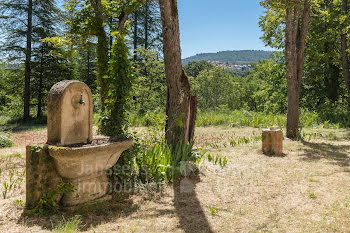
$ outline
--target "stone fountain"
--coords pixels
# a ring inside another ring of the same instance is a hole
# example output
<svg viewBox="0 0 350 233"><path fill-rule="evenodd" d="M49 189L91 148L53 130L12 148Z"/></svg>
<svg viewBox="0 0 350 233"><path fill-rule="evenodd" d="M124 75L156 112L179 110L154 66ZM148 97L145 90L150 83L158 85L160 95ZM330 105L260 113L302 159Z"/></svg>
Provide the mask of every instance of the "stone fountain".
<svg viewBox="0 0 350 233"><path fill-rule="evenodd" d="M133 140L104 137L92 137L92 95L88 86L81 82L77 81L66 80L55 84L51 89L48 98L47 121L48 139L47 143L39 153L33 153L33 147L27 147L27 205L35 205L42 194L60 181L70 182L75 185L75 191L64 195L60 198L61 203L67 206L72 206L88 202L102 197L106 195L108 190L108 183L107 170L115 164L123 151L131 147ZM40 157L45 158L46 164L40 164ZM51 176L51 182L45 181L44 176ZM33 156L39 157L39 161L35 163L38 158L34 158ZM43 181L38 185L38 179ZM34 191L34 195L29 193Z"/></svg>

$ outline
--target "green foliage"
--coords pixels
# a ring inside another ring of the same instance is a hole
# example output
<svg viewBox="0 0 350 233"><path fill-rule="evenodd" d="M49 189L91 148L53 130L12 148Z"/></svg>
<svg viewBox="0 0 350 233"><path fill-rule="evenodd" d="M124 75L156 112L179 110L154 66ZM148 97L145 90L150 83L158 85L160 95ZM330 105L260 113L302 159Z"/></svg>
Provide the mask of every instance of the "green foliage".
<svg viewBox="0 0 350 233"><path fill-rule="evenodd" d="M178 144L173 153L172 154L168 145L163 140L155 143L142 146L137 139L132 148L121 156L115 167L110 170L110 177L121 186L129 185L131 189L133 186L156 185L158 188L164 184L171 183L182 176L186 176L196 171L197 168L203 156L203 151L197 149L193 149L193 142L188 144Z"/></svg>
<svg viewBox="0 0 350 233"><path fill-rule="evenodd" d="M129 50L126 44L126 39L121 35L116 41L113 46L112 50L112 54L110 63L111 71L110 69L111 77L105 77L109 84L108 95L108 99L105 99L105 109L100 113L99 126L99 132L104 135L111 136L125 137L127 134L127 111L129 107L128 104L130 100L130 95L132 86L133 76L133 72L130 60L128 58L129 54Z"/></svg>
<svg viewBox="0 0 350 233"><path fill-rule="evenodd" d="M253 69L245 73L244 77L235 74L227 71L219 67L213 67L211 70L205 69L195 78L190 78L191 85L194 93L198 94L198 107L203 111L214 110L223 111L227 110L244 109L251 111L255 111L273 113L285 113L287 108L287 85L285 77L285 68L282 53L274 53L269 60L265 60L261 61L257 64L253 64ZM190 63L198 66L202 66L198 63Z"/></svg>
<svg viewBox="0 0 350 233"><path fill-rule="evenodd" d="M169 147L165 142L164 135L165 117L159 120L156 113L154 117L150 117L151 121L151 126L148 127L144 137L138 137L135 132L133 137L134 141L132 148L123 153L114 167L109 170L109 175L114 183L113 187L128 187L132 188L137 187L148 187L155 185L159 188L161 185L172 182L181 176L186 176L193 172L195 172L205 152L199 149L193 149L193 142L188 144L180 144L175 147L174 151L171 151Z"/></svg>
<svg viewBox="0 0 350 233"><path fill-rule="evenodd" d="M166 96L166 81L165 74L164 65L163 61L159 59L159 55L155 49L148 50L142 47L135 51L138 58L133 64L135 75L135 79L133 83L132 92L133 96L132 103L132 107L131 111L138 115L144 115L148 112L161 111L165 112Z"/></svg>
<svg viewBox="0 0 350 233"><path fill-rule="evenodd" d="M326 138L333 141L339 141L339 137L333 133L332 132L328 134L326 134Z"/></svg>
<svg viewBox="0 0 350 233"><path fill-rule="evenodd" d="M209 162L211 162L215 165L219 164L221 168L224 168L227 164L228 161L226 155L225 157L217 155L212 155L209 153L208 152L208 157L207 157Z"/></svg>
<svg viewBox="0 0 350 233"><path fill-rule="evenodd" d="M242 93L247 93L243 99L247 101L247 105L250 110L261 112L276 113L285 113L287 109L287 84L285 76L285 70L286 70L284 62L283 54L275 52L271 57L271 59L262 61L256 64L253 69L247 76L248 81L242 82L247 84L243 87L245 91Z"/></svg>
<svg viewBox="0 0 350 233"><path fill-rule="evenodd" d="M316 199L316 194L312 192L310 194L309 192L309 197L312 199Z"/></svg>
<svg viewBox="0 0 350 233"><path fill-rule="evenodd" d="M148 49L154 49L158 51L162 51L162 28L161 19L158 0L144 0L143 3L138 10L134 11L129 17L130 21L130 32L131 41L133 45L133 49L136 50L141 47ZM134 56L134 60L139 60L139 55L137 51L135 51Z"/></svg>
<svg viewBox="0 0 350 233"><path fill-rule="evenodd" d="M9 169L8 173L9 177L8 180L4 180L3 183L3 188L2 195L5 200L7 196L11 191L17 190L20 190L25 177L25 169L21 170L15 167L17 166L14 163L13 168ZM1 175L1 171L0 173Z"/></svg>
<svg viewBox="0 0 350 233"><path fill-rule="evenodd" d="M118 61L118 52L122 52L120 60L124 60L125 53L123 51L126 46L124 37L128 35L128 27L121 24L120 19L138 9L142 1L136 0L127 1L123 0L111 1L85 1L67 0L65 6L66 10L70 16L68 21L69 31L65 36L65 40L70 44L85 45L97 38L96 51L96 60L97 79L101 103L101 110L105 111L105 105L110 105L111 92L115 91L115 75L126 75L121 72L129 73L129 69L124 71L118 69L125 67L124 61L119 67L115 61ZM108 132L106 128L103 129L107 135L112 134L122 134L123 129L121 125L116 128ZM102 126L108 123L108 117L111 113L111 106L106 112L102 112L103 121ZM124 92L122 86L117 88L122 88L118 91ZM113 46L109 45L113 42Z"/></svg>
<svg viewBox="0 0 350 233"><path fill-rule="evenodd" d="M286 124L286 115L257 112L248 111L242 110L244 111L234 110L236 111L217 112L213 111L207 112L199 112L196 123L197 126L213 126L224 125L236 127L250 127L259 128L268 127L272 125L281 126L279 127L284 128ZM310 127L317 126L323 123L317 113L302 110L300 118L300 125L304 127Z"/></svg>
<svg viewBox="0 0 350 233"><path fill-rule="evenodd" d="M216 67L208 71L205 70L199 74L196 78L191 79L192 89L193 92L198 94L198 106L201 110L216 109L219 107L225 107L232 110L235 109L239 109L242 107L242 103L240 100L240 94L242 91L238 82L238 80L223 69L218 67Z"/></svg>
<svg viewBox="0 0 350 233"><path fill-rule="evenodd" d="M42 216L50 214L53 214L58 212L60 208L59 201L61 196L73 192L76 188L76 186L71 183L61 181L57 186L56 188L50 188L47 193L44 193L41 197L38 204L35 208L29 209L28 208L27 213L31 215L38 214Z"/></svg>
<svg viewBox="0 0 350 233"><path fill-rule="evenodd" d="M12 147L14 143L13 142L9 136L10 135L0 132L0 148L8 147Z"/></svg>
<svg viewBox="0 0 350 233"><path fill-rule="evenodd" d="M201 60L203 61L192 61L186 64L183 68L187 75L188 75L191 77L197 77L201 72L205 70L208 71L215 67L214 66L214 65L205 60Z"/></svg>
<svg viewBox="0 0 350 233"><path fill-rule="evenodd" d="M63 215L63 219L55 224L57 226L53 226L53 232L58 233L76 233L80 232L82 226L82 222L80 216L76 216L70 219L66 220Z"/></svg>
<svg viewBox="0 0 350 233"><path fill-rule="evenodd" d="M130 113L129 115L130 119L129 121L131 125L136 126L148 126L146 127L154 126L158 126L160 125L165 126L166 119L166 115L165 112L158 109L154 111L148 111L143 115L145 116L141 116L135 113Z"/></svg>
<svg viewBox="0 0 350 233"><path fill-rule="evenodd" d="M213 216L219 213L219 212L218 208L213 206L209 206L210 214Z"/></svg>
<svg viewBox="0 0 350 233"><path fill-rule="evenodd" d="M349 127L349 120L346 107L348 94L343 79L340 53L341 49L340 32L348 33L349 29L348 25L350 19L349 14L342 14L341 9L342 1L314 0L311 1L312 12L309 24L305 55L305 64L304 75L301 87L300 100L300 106L311 111L315 111L319 113L319 117L324 121L339 123L343 127ZM293 4L293 1L278 1L264 0L260 3L266 9L265 13L260 19L259 24L263 32L262 38L266 45L282 50L284 48L285 32L285 15L286 3ZM268 106L273 106L272 112L277 107L278 112L284 113L287 106L278 104L285 102L286 92L284 85L275 78L280 77L285 77L284 72L285 68L280 66L280 75L272 71L270 89L274 88L277 95L272 96L271 100L278 100L275 102L267 100L272 94L260 93L261 101ZM273 68L272 63L263 69L266 70ZM285 59L281 56L282 65ZM265 107L263 111L271 111ZM256 111L262 111L260 108ZM279 88L275 88L276 84ZM344 29L341 27L345 25Z"/></svg>
<svg viewBox="0 0 350 233"><path fill-rule="evenodd" d="M260 135L256 135L252 137L240 136L242 137L235 137L230 139L230 144L232 147L239 146L243 145L248 144L254 143L262 140L262 136Z"/></svg>

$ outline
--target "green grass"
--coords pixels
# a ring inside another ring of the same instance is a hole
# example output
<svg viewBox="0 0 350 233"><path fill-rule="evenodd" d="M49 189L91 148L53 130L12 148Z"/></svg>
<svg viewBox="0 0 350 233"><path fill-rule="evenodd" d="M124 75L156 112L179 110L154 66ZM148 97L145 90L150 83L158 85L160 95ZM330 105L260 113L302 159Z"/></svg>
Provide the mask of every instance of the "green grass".
<svg viewBox="0 0 350 233"><path fill-rule="evenodd" d="M261 128L271 126L278 126L282 128L286 127L286 115L257 112L251 112L243 110L242 111L237 110L230 112L217 112L213 111L205 112L199 112L197 116L197 120L196 125L205 127L208 126L214 126L225 125L235 127L246 127ZM300 123L301 127L312 127L320 125L322 123L319 119L318 115L312 112L302 111L300 117ZM328 127L331 128L335 125L328 122Z"/></svg>
<svg viewBox="0 0 350 233"><path fill-rule="evenodd" d="M227 111L204 111L198 110L197 117L196 126L202 127L215 126L249 127L258 128L262 128L270 126L278 126L282 128L286 127L286 123L287 119L286 114L276 114L260 112L255 112L243 110ZM301 110L300 113L300 128L309 127L336 128L336 129L343 125L339 123L333 123L329 120L323 120L318 113ZM130 123L134 126L149 126L157 124L160 122L164 123L166 118L165 113L157 112L153 113L148 113L144 116L139 116L135 114L130 114Z"/></svg>
<svg viewBox="0 0 350 233"><path fill-rule="evenodd" d="M0 131L0 148L11 147L14 145L13 141L11 139L8 134L2 133Z"/></svg>
<svg viewBox="0 0 350 233"><path fill-rule="evenodd" d="M234 137L230 139L230 145L233 147L248 144L257 142L262 140L262 136L260 135L255 135L251 137L243 136Z"/></svg>
<svg viewBox="0 0 350 233"><path fill-rule="evenodd" d="M66 220L63 216L63 219L57 223L55 227L53 227L53 232L60 233L74 233L79 232L82 226L82 222L80 217L78 216L76 216L68 220Z"/></svg>
<svg viewBox="0 0 350 233"><path fill-rule="evenodd" d="M25 169L17 169L15 163L13 167L8 171L8 175L9 175L7 179L3 181L3 189L2 193L3 199L6 199L8 194L12 191L16 190L20 190L24 181L26 172Z"/></svg>
<svg viewBox="0 0 350 233"><path fill-rule="evenodd" d="M219 211L216 207L210 206L209 209L212 216L213 216L219 213Z"/></svg>
<svg viewBox="0 0 350 233"><path fill-rule="evenodd" d="M14 152L16 153L13 153L5 155L0 155L0 158L12 159L13 158L22 158L22 154L18 152Z"/></svg>
<svg viewBox="0 0 350 233"><path fill-rule="evenodd" d="M339 141L339 137L333 133L331 132L327 134L326 135L325 137L330 140L335 141Z"/></svg>
<svg viewBox="0 0 350 233"><path fill-rule="evenodd" d="M316 194L314 193L309 193L309 197L312 199L316 199Z"/></svg>
<svg viewBox="0 0 350 233"><path fill-rule="evenodd" d="M221 168L223 168L227 165L228 161L227 157L225 156L215 155L211 155L209 152L208 154L208 161L213 163L215 165L219 164Z"/></svg>

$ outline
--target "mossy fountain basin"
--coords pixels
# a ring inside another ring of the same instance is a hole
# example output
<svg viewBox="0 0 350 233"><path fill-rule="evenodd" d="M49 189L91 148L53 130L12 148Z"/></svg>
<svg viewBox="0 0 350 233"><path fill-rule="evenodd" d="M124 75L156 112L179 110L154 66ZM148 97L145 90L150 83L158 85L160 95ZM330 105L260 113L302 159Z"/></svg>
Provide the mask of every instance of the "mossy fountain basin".
<svg viewBox="0 0 350 233"><path fill-rule="evenodd" d="M53 158L58 173L67 182L69 182L75 185L75 191L64 196L62 201L65 206L72 206L88 202L92 200L100 198L107 194L109 183L107 175L107 170L115 165L119 158L122 152L131 147L132 143L132 139L121 139L105 137L95 137L90 144L80 144L61 146L49 145L48 147L49 155Z"/></svg>

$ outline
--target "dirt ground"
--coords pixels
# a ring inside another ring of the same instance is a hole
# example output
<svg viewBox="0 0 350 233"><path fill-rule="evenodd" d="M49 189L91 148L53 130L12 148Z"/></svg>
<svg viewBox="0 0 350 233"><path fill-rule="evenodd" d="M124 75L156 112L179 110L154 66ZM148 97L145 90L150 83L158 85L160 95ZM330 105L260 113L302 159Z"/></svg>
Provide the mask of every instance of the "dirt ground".
<svg viewBox="0 0 350 233"><path fill-rule="evenodd" d="M44 143L46 139L46 128L33 130L14 132L12 137L17 146L9 149L0 149L0 217L0 232L47 232L56 229L57 223L63 219L68 220L77 216L81 221L80 230L90 232L291 232L350 232L350 131L343 129L306 129L305 132L312 133L306 141L298 141L284 140L284 157L269 157L262 154L260 141L234 147L230 145L230 140L241 136L252 137L260 134L261 130L249 128L208 127L210 128L196 128L196 145L208 148L212 156L227 157L228 162L225 168L210 163L206 157L203 161L200 174L185 178L172 186L168 186L160 193L145 191L134 193L119 193L110 201L103 201L65 210L59 214L49 217L29 217L24 214L25 182L19 180L25 166L25 145L35 143ZM9 180L10 171L15 171L14 179L19 179L15 190L7 194L5 200L1 194L4 189L3 182Z"/></svg>

